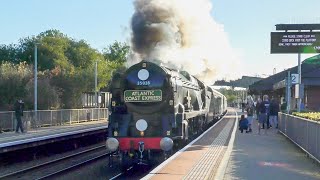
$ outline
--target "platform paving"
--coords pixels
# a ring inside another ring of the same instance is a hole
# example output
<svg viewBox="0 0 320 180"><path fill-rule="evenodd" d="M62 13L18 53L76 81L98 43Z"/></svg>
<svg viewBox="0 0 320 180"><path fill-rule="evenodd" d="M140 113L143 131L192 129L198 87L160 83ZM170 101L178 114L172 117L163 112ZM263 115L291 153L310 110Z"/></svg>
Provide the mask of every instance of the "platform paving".
<svg viewBox="0 0 320 180"><path fill-rule="evenodd" d="M241 133L237 130L232 152L226 167L223 179L228 180L238 179L245 180L289 180L311 180L320 179L320 166L314 161L306 156L306 154L277 131L277 129L268 129L266 135L263 128L260 136L258 133L257 126L257 122L255 119L253 133Z"/></svg>
<svg viewBox="0 0 320 180"><path fill-rule="evenodd" d="M22 142L26 140L30 140L35 139L36 141L36 138L49 136L66 133L71 132L78 132L101 127L102 128L107 128L107 122L109 121L103 120L101 121L93 121L74 124L62 126L60 126L44 127L31 130L28 131L24 133L6 132L0 134L0 148L5 145L9 143Z"/></svg>
<svg viewBox="0 0 320 180"><path fill-rule="evenodd" d="M211 179L213 178L225 151L227 147L228 141L229 138L235 123L235 112L231 110L221 121L214 126L208 130L202 135L178 152L172 156L166 161L160 165L152 171L145 177L143 179L161 180L164 179L185 179L196 180Z"/></svg>

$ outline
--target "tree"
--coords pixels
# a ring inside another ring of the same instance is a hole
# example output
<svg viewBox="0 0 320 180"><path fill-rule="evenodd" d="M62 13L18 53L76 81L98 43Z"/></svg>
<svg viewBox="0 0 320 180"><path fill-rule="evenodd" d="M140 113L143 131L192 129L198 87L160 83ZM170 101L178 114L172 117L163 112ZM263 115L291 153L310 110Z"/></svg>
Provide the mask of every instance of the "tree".
<svg viewBox="0 0 320 180"><path fill-rule="evenodd" d="M17 59L17 54L16 47L17 49L16 45L12 44L8 45L3 45L5 44L1 45L0 46L0 63L3 62L8 61L18 63L19 61Z"/></svg>
<svg viewBox="0 0 320 180"><path fill-rule="evenodd" d="M106 48L104 53L103 54L106 60L113 62L115 62L122 65L126 62L127 58L130 48L126 43L121 43L117 41L116 40L113 44L108 46L108 48Z"/></svg>
<svg viewBox="0 0 320 180"><path fill-rule="evenodd" d="M70 41L70 45L66 52L66 55L70 62L71 63L76 67L82 68L83 69L87 68L99 59L104 59L101 53L90 47L90 45L88 44L83 40L78 41L72 40Z"/></svg>
<svg viewBox="0 0 320 180"><path fill-rule="evenodd" d="M15 98L20 97L24 98L30 109L33 105L33 86L34 82L33 75L34 51L36 42L38 49L38 79L39 97L38 106L40 109L61 108L72 108L81 107L81 101L80 97L83 92L94 92L94 65L98 60L98 88L101 89L106 87L111 78L112 72L125 69L125 64L129 51L129 47L126 43L121 43L117 41L107 47L103 53L101 53L92 47L84 40L76 40L67 36L58 30L51 29L41 33L39 35L20 39L18 44L4 45L0 45L0 104L10 104ZM28 75L22 77L19 68L28 70Z"/></svg>

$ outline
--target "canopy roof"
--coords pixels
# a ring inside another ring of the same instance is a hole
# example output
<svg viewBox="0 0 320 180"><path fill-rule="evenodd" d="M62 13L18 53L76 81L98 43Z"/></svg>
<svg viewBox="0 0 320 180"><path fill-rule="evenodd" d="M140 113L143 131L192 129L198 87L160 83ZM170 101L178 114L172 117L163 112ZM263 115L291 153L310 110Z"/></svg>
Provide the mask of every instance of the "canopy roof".
<svg viewBox="0 0 320 180"><path fill-rule="evenodd" d="M302 83L305 85L320 85L320 55L316 55L316 56L311 57L304 60L301 65L302 77ZM273 90L273 85L285 79L289 70L291 74L296 74L297 72L297 66L291 68L273 75L259 81L249 86L249 90L250 92L271 91Z"/></svg>

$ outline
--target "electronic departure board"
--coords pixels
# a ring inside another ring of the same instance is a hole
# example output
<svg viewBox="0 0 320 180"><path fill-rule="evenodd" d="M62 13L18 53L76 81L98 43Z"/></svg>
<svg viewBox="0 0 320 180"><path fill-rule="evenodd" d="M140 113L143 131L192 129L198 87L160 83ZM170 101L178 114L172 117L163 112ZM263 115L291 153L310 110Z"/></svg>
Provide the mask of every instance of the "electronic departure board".
<svg viewBox="0 0 320 180"><path fill-rule="evenodd" d="M271 32L271 53L320 53L320 32Z"/></svg>

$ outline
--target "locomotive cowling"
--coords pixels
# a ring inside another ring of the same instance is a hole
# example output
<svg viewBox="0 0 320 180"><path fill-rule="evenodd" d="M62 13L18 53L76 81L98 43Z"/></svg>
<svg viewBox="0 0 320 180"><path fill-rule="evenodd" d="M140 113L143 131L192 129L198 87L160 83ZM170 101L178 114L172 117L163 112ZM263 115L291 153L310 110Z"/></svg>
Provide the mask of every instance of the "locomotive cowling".
<svg viewBox="0 0 320 180"><path fill-rule="evenodd" d="M188 135L190 131L198 131L204 124L205 118L208 113L208 107L206 91L206 86L194 77L185 72L180 72L149 62L143 61L130 67L125 73L114 76L111 83L112 102L111 113L109 120L108 136L107 147L111 145L110 150L117 145L123 157L137 157L141 159L145 157L150 158L150 150L171 151L175 139L188 139Z"/></svg>

